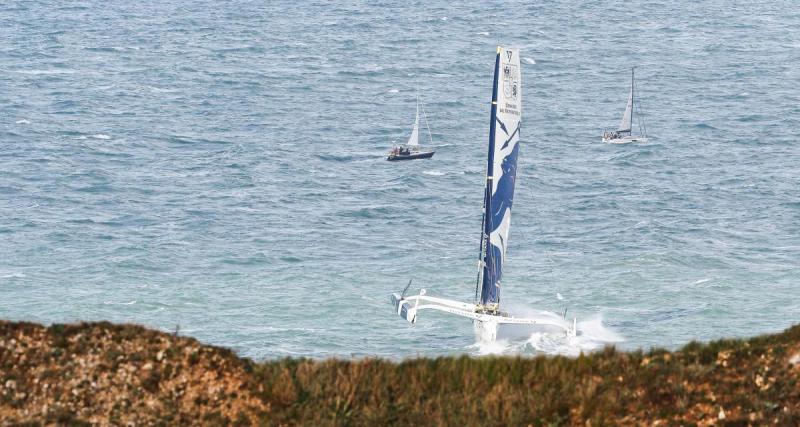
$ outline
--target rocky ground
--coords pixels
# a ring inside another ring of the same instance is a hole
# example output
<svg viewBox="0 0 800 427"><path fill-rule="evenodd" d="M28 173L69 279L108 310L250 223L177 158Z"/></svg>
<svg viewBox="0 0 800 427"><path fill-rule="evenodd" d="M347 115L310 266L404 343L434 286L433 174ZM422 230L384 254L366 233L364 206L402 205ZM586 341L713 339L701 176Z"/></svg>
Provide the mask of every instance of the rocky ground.
<svg viewBox="0 0 800 427"><path fill-rule="evenodd" d="M679 351L617 352L613 348L576 358L554 357L521 358L513 357L415 359L399 363L380 360L338 361L284 360L255 363L225 349L201 344L195 340L130 325L114 325L106 322L44 327L37 324L0 321L0 425L464 425L800 425L800 325L779 334L743 340L724 340L705 344L691 343Z"/></svg>
<svg viewBox="0 0 800 427"><path fill-rule="evenodd" d="M6 424L35 421L44 423L122 425L222 423L235 422L246 426L255 423L268 413L269 404L260 397L260 387L252 382L252 363L238 358L228 350L203 345L191 338L178 337L137 326L94 323L71 325L56 325L46 328L35 324L1 322L0 327L0 418Z"/></svg>

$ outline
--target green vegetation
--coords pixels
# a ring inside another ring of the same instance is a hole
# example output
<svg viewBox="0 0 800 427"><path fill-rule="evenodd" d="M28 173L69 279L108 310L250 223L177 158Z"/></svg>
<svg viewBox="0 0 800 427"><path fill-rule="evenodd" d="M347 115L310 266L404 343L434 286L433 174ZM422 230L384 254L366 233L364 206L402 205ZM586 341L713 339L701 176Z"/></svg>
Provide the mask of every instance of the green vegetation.
<svg viewBox="0 0 800 427"><path fill-rule="evenodd" d="M236 357L231 351L201 344L191 338L177 337L136 326L94 323L45 327L26 323L0 322L0 419L21 423L100 423L248 425L588 425L650 425L660 421L662 425L800 425L800 325L782 333L745 340L721 340L706 344L690 343L679 351L619 352L612 348L575 358L557 357L462 357L410 360L398 363L381 360L340 361L284 360L256 363Z"/></svg>

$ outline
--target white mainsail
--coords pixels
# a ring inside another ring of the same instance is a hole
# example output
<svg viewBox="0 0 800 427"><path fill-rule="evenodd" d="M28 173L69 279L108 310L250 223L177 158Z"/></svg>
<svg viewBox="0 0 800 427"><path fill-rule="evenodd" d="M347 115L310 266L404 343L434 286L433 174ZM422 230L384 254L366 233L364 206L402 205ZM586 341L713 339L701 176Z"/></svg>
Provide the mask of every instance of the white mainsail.
<svg viewBox="0 0 800 427"><path fill-rule="evenodd" d="M633 72L632 70L631 88L627 103L626 109L620 123L618 131L621 132L631 132L632 126L632 121L633 99L634 95L633 76Z"/></svg>
<svg viewBox="0 0 800 427"><path fill-rule="evenodd" d="M417 103L416 117L411 134L408 140L407 145L412 146L419 146L419 103Z"/></svg>

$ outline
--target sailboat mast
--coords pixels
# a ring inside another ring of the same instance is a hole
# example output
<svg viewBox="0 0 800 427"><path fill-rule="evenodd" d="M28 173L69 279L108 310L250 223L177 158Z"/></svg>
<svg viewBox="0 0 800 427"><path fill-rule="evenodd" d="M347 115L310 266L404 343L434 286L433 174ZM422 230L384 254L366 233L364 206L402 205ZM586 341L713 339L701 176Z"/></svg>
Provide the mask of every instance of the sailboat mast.
<svg viewBox="0 0 800 427"><path fill-rule="evenodd" d="M416 110L415 123L417 126L418 128L419 124L419 119L420 113L419 115L420 109L419 96L417 93L416 102Z"/></svg>
<svg viewBox="0 0 800 427"><path fill-rule="evenodd" d="M481 234L481 249L479 263L478 284L485 278L481 277L484 270L487 266L486 257L486 253L490 245L490 236L493 229L491 210L491 205L493 182L493 173L495 146L495 140L497 109L498 91L498 84L500 64L500 57L501 49L498 45L494 70L493 89L491 103L491 116L489 137L488 156L486 179L484 198L484 209Z"/></svg>
<svg viewBox="0 0 800 427"><path fill-rule="evenodd" d="M483 232L485 225L485 219L486 217L485 212L482 215L481 228L480 247L479 245L478 269L476 281L474 303L477 303L480 297L480 291L482 275L484 263L484 241L485 233ZM484 204L484 209L486 202L486 197L485 195Z"/></svg>
<svg viewBox="0 0 800 427"><path fill-rule="evenodd" d="M634 88L634 75L635 67L632 67L631 74L631 131L630 135L634 134L632 132L633 127L632 125L634 115L635 105L634 99L635 95Z"/></svg>
<svg viewBox="0 0 800 427"><path fill-rule="evenodd" d="M427 119L427 114L425 110L423 102L418 104L421 106L421 109L425 123L429 136L429 141L430 145L433 145L431 129L430 128L429 123Z"/></svg>
<svg viewBox="0 0 800 427"><path fill-rule="evenodd" d="M500 71L500 59L501 49L498 45L494 71L493 86L491 105L491 110L487 170L484 200L483 226L481 240L481 248L480 269L479 276L484 283L488 278L480 276L485 275L485 268L493 268L489 263L487 259L488 253L491 243L491 233L494 228L492 214L492 196L494 173L495 141L497 112L498 90L498 83ZM482 303L485 298L482 290L480 299Z"/></svg>
<svg viewBox="0 0 800 427"><path fill-rule="evenodd" d="M485 207L484 212L488 213L485 223L484 233L486 234L487 243L490 243L490 234L493 229L492 225L491 204L491 195L493 183L495 148L496 116L497 117L498 84L500 60L500 47L498 47L495 66L493 84L493 89L491 105L491 117L489 139L489 145L486 184Z"/></svg>

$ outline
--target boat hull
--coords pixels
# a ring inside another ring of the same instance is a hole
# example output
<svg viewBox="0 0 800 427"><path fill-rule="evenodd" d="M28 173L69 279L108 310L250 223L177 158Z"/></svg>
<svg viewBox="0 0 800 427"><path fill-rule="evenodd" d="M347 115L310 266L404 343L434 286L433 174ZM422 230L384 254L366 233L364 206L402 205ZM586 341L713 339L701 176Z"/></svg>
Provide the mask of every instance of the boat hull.
<svg viewBox="0 0 800 427"><path fill-rule="evenodd" d="M637 137L628 136L620 138L607 138L603 137L602 140L604 143L613 144L617 144L640 143L647 143L648 139L644 137Z"/></svg>
<svg viewBox="0 0 800 427"><path fill-rule="evenodd" d="M419 295L406 296L396 293L392 294L390 299L398 316L413 324L418 320L418 313L423 310L433 310L448 313L473 320L475 335L481 341L486 341L490 342L496 340L501 329L511 329L504 332L503 336L509 336L520 335L519 330L528 331L528 337L532 330L547 332L565 333L569 337L577 336L577 325L575 319L571 324L554 313L540 311L534 316L523 318L513 316L506 313L488 313L481 310L474 304L466 303L435 297L427 296L424 290L421 290Z"/></svg>
<svg viewBox="0 0 800 427"><path fill-rule="evenodd" d="M424 159L431 158L435 153L435 151L428 152L420 152L412 153L404 155L399 154L395 155L396 154L390 154L387 158L388 161L400 161L407 160Z"/></svg>

